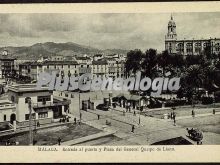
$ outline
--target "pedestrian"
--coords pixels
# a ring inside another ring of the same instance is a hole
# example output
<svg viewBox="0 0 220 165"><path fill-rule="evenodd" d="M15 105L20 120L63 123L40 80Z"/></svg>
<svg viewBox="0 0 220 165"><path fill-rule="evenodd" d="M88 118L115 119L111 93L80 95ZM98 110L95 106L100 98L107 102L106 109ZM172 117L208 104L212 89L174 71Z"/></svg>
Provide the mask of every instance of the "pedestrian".
<svg viewBox="0 0 220 165"><path fill-rule="evenodd" d="M174 122L174 126L176 126L176 121L175 116L173 120Z"/></svg>
<svg viewBox="0 0 220 165"><path fill-rule="evenodd" d="M80 113L80 122L82 118L82 113Z"/></svg>
<svg viewBox="0 0 220 165"><path fill-rule="evenodd" d="M171 112L171 121L173 118L173 112Z"/></svg>
<svg viewBox="0 0 220 165"><path fill-rule="evenodd" d="M134 116L136 116L136 111L134 111Z"/></svg>
<svg viewBox="0 0 220 165"><path fill-rule="evenodd" d="M69 122L69 117L66 118L67 122Z"/></svg>
<svg viewBox="0 0 220 165"><path fill-rule="evenodd" d="M215 114L215 109L213 109L213 114Z"/></svg>
<svg viewBox="0 0 220 165"><path fill-rule="evenodd" d="M195 117L195 113L193 109L192 111L192 117L194 118Z"/></svg>
<svg viewBox="0 0 220 165"><path fill-rule="evenodd" d="M74 123L76 124L77 120L76 121L76 116L74 119Z"/></svg>
<svg viewBox="0 0 220 165"><path fill-rule="evenodd" d="M134 129L135 129L134 125L132 125L132 131L130 131L134 133Z"/></svg>
<svg viewBox="0 0 220 165"><path fill-rule="evenodd" d="M37 127L40 127L40 124L38 120L37 125Z"/></svg>
<svg viewBox="0 0 220 165"><path fill-rule="evenodd" d="M61 145L61 138L59 136L58 141L58 145Z"/></svg>
<svg viewBox="0 0 220 165"><path fill-rule="evenodd" d="M6 143L6 145L10 145L10 140L8 139Z"/></svg>
<svg viewBox="0 0 220 165"><path fill-rule="evenodd" d="M100 119L100 115L98 113L97 117L98 115L98 121Z"/></svg>

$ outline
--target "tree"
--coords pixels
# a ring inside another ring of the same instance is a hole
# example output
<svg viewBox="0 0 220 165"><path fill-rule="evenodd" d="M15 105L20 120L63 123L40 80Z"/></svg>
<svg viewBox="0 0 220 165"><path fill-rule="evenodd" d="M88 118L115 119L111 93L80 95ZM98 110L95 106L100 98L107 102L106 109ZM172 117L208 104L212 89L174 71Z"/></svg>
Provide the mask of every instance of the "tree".
<svg viewBox="0 0 220 165"><path fill-rule="evenodd" d="M142 61L141 65L143 76L148 76L146 77L154 78L157 74L157 68L156 70L157 62L157 51L154 49L150 49L146 51L143 57L143 61Z"/></svg>
<svg viewBox="0 0 220 165"><path fill-rule="evenodd" d="M162 72L164 76L165 72L166 67L170 64L170 60L169 62L170 58L170 56L167 50L166 50L161 53L163 54L159 54L157 57L157 60L158 66L162 68Z"/></svg>
<svg viewBox="0 0 220 165"><path fill-rule="evenodd" d="M188 101L192 100L192 95L197 93L197 89L200 87L203 87L203 83L204 77L205 77L202 69L200 65L191 65L182 73L181 80L181 86L183 91L185 91L185 94L188 100Z"/></svg>
<svg viewBox="0 0 220 165"><path fill-rule="evenodd" d="M127 53L127 59L125 63L125 69L126 75L128 75L129 77L130 73L134 73L134 74L139 70L141 70L141 65L140 65L143 54L141 50L137 49L136 50L132 50Z"/></svg>

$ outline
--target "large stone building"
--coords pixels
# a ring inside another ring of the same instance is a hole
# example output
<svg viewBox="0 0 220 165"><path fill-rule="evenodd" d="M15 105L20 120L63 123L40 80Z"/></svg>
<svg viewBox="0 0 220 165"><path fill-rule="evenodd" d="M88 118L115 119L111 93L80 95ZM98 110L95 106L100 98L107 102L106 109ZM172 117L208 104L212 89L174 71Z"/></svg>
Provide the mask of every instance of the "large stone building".
<svg viewBox="0 0 220 165"><path fill-rule="evenodd" d="M210 51L210 53L215 54L219 54L220 52L220 38L200 39L190 39L192 40L187 39L179 40L177 39L176 24L171 14L171 18L169 22L168 23L168 32L165 37L165 50L169 50L167 51L171 54L178 54L186 56L187 55L200 55L207 47L207 51Z"/></svg>
<svg viewBox="0 0 220 165"><path fill-rule="evenodd" d="M8 56L8 51L5 50L1 53L0 58L0 78L10 78L14 76L16 72L15 73L14 65L14 61L17 59Z"/></svg>

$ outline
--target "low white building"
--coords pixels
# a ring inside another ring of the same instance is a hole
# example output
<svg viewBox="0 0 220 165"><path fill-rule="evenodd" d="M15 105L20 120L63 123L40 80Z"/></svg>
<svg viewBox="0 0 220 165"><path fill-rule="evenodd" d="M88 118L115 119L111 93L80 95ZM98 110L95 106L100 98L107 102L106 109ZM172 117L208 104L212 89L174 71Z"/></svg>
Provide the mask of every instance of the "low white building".
<svg viewBox="0 0 220 165"><path fill-rule="evenodd" d="M47 87L43 87L40 89L36 89L36 85L34 84L27 84L23 85L19 84L21 85L12 85L8 87L8 99L15 105L16 109L15 117L14 120L15 120L19 123L26 123L29 121L29 117L28 98L31 99L31 103L32 113L33 119L40 122L41 123L48 123L53 122L54 119L62 117L68 113L70 101L65 99L65 101L63 98L53 97L53 91L49 91Z"/></svg>
<svg viewBox="0 0 220 165"><path fill-rule="evenodd" d="M10 122L12 124L13 122L16 118L16 108L15 104L8 100L0 100L0 123L6 122Z"/></svg>

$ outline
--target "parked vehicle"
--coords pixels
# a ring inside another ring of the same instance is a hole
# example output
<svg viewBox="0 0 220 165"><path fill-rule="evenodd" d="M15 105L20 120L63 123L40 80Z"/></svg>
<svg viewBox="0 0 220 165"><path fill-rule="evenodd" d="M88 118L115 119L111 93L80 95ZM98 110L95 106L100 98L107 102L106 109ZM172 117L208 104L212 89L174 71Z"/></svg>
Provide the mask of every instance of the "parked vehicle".
<svg viewBox="0 0 220 165"><path fill-rule="evenodd" d="M96 106L96 109L106 111L110 110L109 109L109 107L107 105L103 104L100 104Z"/></svg>
<svg viewBox="0 0 220 165"><path fill-rule="evenodd" d="M196 128L196 129L193 128L189 129L187 128L188 133L190 138L193 140L197 141L201 141L203 139L203 135L201 131L200 130Z"/></svg>

